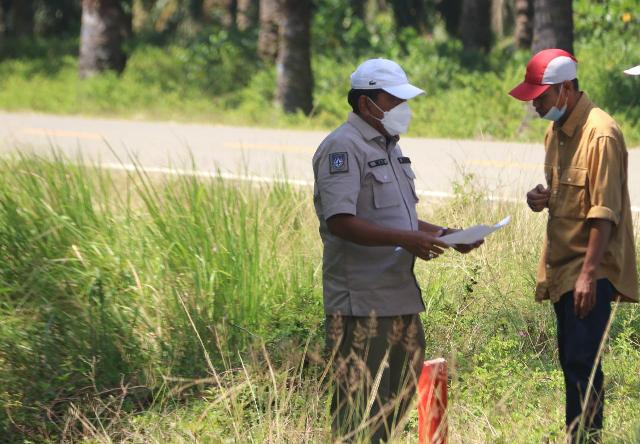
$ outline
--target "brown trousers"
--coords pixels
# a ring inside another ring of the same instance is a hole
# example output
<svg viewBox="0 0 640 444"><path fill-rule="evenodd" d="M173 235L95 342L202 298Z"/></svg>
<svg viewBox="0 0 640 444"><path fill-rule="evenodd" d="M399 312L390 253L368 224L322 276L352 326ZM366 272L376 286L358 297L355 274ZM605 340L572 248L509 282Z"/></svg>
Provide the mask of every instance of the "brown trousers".
<svg viewBox="0 0 640 444"><path fill-rule="evenodd" d="M366 442L378 443L382 440L387 441L405 413L415 393L424 358L425 336L418 314L392 317L350 317L328 316L326 320L326 346L332 365L333 396L331 405L332 421L332 430L335 438L350 442Z"/></svg>

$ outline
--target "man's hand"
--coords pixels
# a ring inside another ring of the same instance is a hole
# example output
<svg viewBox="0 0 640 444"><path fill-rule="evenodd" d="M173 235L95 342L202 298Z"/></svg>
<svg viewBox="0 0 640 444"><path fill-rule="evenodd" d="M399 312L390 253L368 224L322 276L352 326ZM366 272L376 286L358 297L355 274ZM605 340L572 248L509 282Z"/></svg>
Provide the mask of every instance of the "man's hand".
<svg viewBox="0 0 640 444"><path fill-rule="evenodd" d="M573 294L574 300L574 312L580 319L584 319L588 315L595 305L596 301L596 290L597 286L596 281L593 276L581 271L576 282Z"/></svg>
<svg viewBox="0 0 640 444"><path fill-rule="evenodd" d="M595 278L598 269L608 247L609 241L613 227L613 222L603 219L592 219L588 221L590 225L589 232L589 239L584 262L580 273L574 287L574 313L581 319L586 317L595 306L597 294L597 281Z"/></svg>
<svg viewBox="0 0 640 444"><path fill-rule="evenodd" d="M479 247L484 244L484 240L480 240L472 244L457 244L453 246L453 249L459 253L466 254ZM450 228L445 232L440 232L438 236L442 236L446 234L446 235L461 231L461 229L454 229Z"/></svg>
<svg viewBox="0 0 640 444"><path fill-rule="evenodd" d="M460 253L465 254L466 254L479 247L484 244L484 240L480 240L472 244L457 244L453 246L454 250L455 250Z"/></svg>
<svg viewBox="0 0 640 444"><path fill-rule="evenodd" d="M438 239L436 235L420 231L413 231L403 239L403 241L400 245L406 250L418 257L426 261L434 259L444 252L444 249L449 248L447 244Z"/></svg>
<svg viewBox="0 0 640 444"><path fill-rule="evenodd" d="M548 202L550 197L550 190L546 188L542 185L538 184L535 188L528 192L526 196L527 198L527 203L531 210L535 212L539 212L548 206Z"/></svg>

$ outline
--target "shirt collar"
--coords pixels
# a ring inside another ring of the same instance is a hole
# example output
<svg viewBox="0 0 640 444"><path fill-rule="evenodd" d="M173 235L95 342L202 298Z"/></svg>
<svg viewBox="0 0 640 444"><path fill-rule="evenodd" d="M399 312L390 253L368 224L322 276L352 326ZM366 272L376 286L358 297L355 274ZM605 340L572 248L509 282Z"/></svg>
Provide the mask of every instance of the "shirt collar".
<svg viewBox="0 0 640 444"><path fill-rule="evenodd" d="M365 140L369 141L378 138L382 136L384 138L382 134L370 125L359 116L351 111L348 116L348 122L358 130L361 134Z"/></svg>
<svg viewBox="0 0 640 444"><path fill-rule="evenodd" d="M376 139L380 139L385 142L385 136L365 121L358 115L356 113L350 112L348 116L348 122L357 129L365 140L370 141ZM389 138L389 146L392 146L399 141L400 136L393 136Z"/></svg>
<svg viewBox="0 0 640 444"><path fill-rule="evenodd" d="M573 136L577 127L583 125L586 121L589 112L594 106L590 100L586 92L582 92L574 108L569 116L559 130L563 132L569 137Z"/></svg>

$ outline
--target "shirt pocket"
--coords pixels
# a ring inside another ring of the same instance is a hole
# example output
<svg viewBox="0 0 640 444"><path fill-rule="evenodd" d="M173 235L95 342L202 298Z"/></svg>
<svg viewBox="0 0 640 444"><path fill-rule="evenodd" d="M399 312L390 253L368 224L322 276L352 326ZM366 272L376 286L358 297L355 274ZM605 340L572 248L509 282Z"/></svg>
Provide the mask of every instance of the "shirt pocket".
<svg viewBox="0 0 640 444"><path fill-rule="evenodd" d="M400 205L400 197L397 185L392 178L392 173L385 168L383 169L378 168L369 171L369 173L373 179L372 182L372 190L374 207L377 209L392 207Z"/></svg>
<svg viewBox="0 0 640 444"><path fill-rule="evenodd" d="M554 215L561 217L582 219L586 217L588 208L586 198L587 169L578 167L567 167L561 174L558 183L558 195L555 204L555 208Z"/></svg>
<svg viewBox="0 0 640 444"><path fill-rule="evenodd" d="M407 178L407 182L408 182L411 189L412 194L416 202L420 201L419 200L416 190L415 186L415 182L416 176L413 170L410 165L411 164L402 164L402 169Z"/></svg>

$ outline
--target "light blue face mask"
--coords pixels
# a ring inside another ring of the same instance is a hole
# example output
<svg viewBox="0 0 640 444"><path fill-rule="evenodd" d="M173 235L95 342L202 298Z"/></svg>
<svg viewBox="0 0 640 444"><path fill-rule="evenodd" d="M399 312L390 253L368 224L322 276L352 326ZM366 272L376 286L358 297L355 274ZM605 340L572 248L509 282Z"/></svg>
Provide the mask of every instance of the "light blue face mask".
<svg viewBox="0 0 640 444"><path fill-rule="evenodd" d="M567 107L567 103L566 100L564 106L560 109L556 106L554 105L542 118L547 120L554 121L554 122L560 120L564 115L566 111ZM563 86L562 84L560 91L559 96L561 95ZM567 100L568 102L568 97Z"/></svg>

